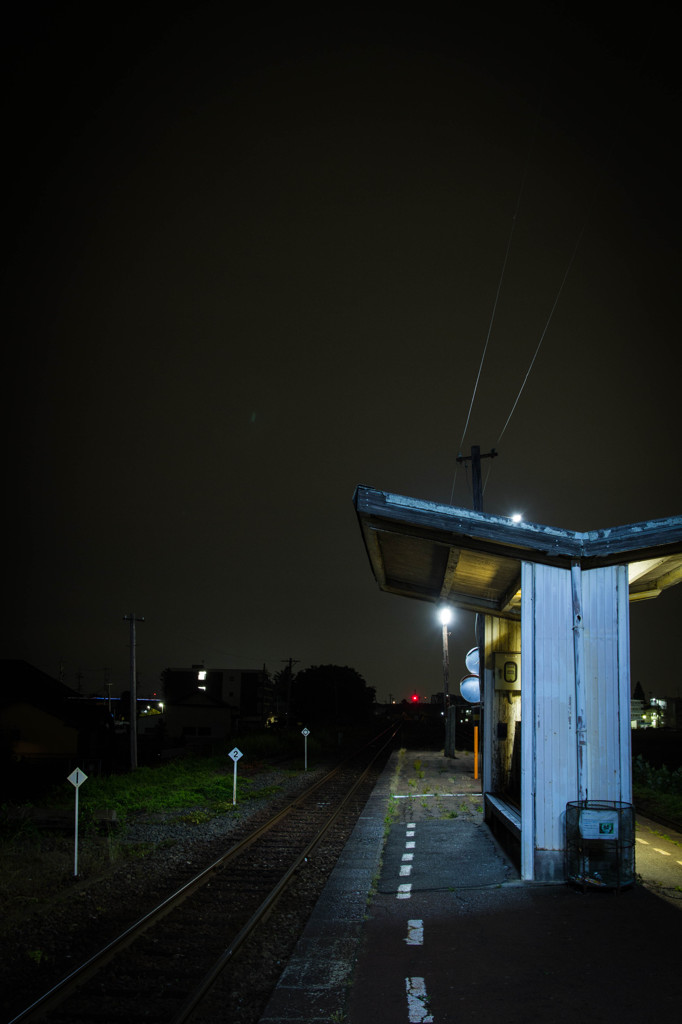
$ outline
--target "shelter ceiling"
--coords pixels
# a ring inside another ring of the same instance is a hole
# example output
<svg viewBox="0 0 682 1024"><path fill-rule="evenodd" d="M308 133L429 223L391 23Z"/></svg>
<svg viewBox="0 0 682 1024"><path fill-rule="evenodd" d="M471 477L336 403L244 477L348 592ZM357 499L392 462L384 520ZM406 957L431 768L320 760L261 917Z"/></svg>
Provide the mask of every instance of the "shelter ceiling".
<svg viewBox="0 0 682 1024"><path fill-rule="evenodd" d="M675 517L587 533L580 533L530 523L514 524L509 518L428 502L358 486L354 502L373 573L383 591L428 601L446 601L464 609L513 618L520 617L520 585L522 561L534 561L568 568L576 562L587 568L618 564L629 565L631 600L653 597L682 580L682 517Z"/></svg>

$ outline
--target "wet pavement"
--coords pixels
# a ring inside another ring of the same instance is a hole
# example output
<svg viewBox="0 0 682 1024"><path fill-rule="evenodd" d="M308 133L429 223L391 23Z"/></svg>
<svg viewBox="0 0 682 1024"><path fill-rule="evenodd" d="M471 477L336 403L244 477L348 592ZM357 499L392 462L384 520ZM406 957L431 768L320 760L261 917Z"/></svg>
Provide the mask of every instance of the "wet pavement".
<svg viewBox="0 0 682 1024"><path fill-rule="evenodd" d="M677 908L638 885L617 893L611 890L583 892L565 884L521 883L518 873L484 823L480 782L474 778L473 757L461 753L453 760L438 752L394 752L361 817L261 1020L261 1024L340 1022L351 1024L455 1024L473 1019L511 1023L678 1019L682 1008L679 974L682 918Z"/></svg>

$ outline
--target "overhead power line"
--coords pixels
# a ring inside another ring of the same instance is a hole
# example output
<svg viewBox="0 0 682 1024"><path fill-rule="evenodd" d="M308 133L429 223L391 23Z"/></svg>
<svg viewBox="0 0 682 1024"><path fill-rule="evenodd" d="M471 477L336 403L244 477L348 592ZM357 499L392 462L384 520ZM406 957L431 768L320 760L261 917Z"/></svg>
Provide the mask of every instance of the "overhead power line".
<svg viewBox="0 0 682 1024"><path fill-rule="evenodd" d="M533 355L518 393L505 423L497 439L496 444L498 444L505 432L519 401L545 337L573 263L580 243L584 234L587 224L587 218L586 218L576 242L548 317Z"/></svg>
<svg viewBox="0 0 682 1024"><path fill-rule="evenodd" d="M484 345L464 427L460 442L458 456L461 456L462 449L467 432L480 379L489 343L504 278L521 203L531 158L531 154L536 137L540 114L539 106L529 146L516 204L511 223L504 257ZM450 503L453 501L457 470L460 461L458 457L455 468L451 490Z"/></svg>

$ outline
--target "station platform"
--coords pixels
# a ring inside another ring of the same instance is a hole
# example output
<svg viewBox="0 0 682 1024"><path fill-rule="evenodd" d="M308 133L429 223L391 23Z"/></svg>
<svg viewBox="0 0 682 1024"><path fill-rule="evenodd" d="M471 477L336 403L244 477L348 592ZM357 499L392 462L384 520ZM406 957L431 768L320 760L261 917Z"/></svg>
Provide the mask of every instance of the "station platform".
<svg viewBox="0 0 682 1024"><path fill-rule="evenodd" d="M461 1024L472 1019L520 1024L666 1020L678 1019L682 1006L679 973L681 910L637 885L625 890L580 891L564 883L524 883L484 822L480 780L474 779L473 756L461 751L454 759L433 751L395 751L384 770L272 996L259 1024Z"/></svg>

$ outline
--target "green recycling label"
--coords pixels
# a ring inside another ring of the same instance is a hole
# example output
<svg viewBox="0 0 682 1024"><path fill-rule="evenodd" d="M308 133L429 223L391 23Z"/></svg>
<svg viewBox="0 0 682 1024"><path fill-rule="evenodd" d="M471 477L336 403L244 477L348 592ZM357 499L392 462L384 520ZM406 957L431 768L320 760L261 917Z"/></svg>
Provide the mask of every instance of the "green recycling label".
<svg viewBox="0 0 682 1024"><path fill-rule="evenodd" d="M606 810L584 810L580 811L579 830L582 838L594 840L612 840L618 838L618 812Z"/></svg>

